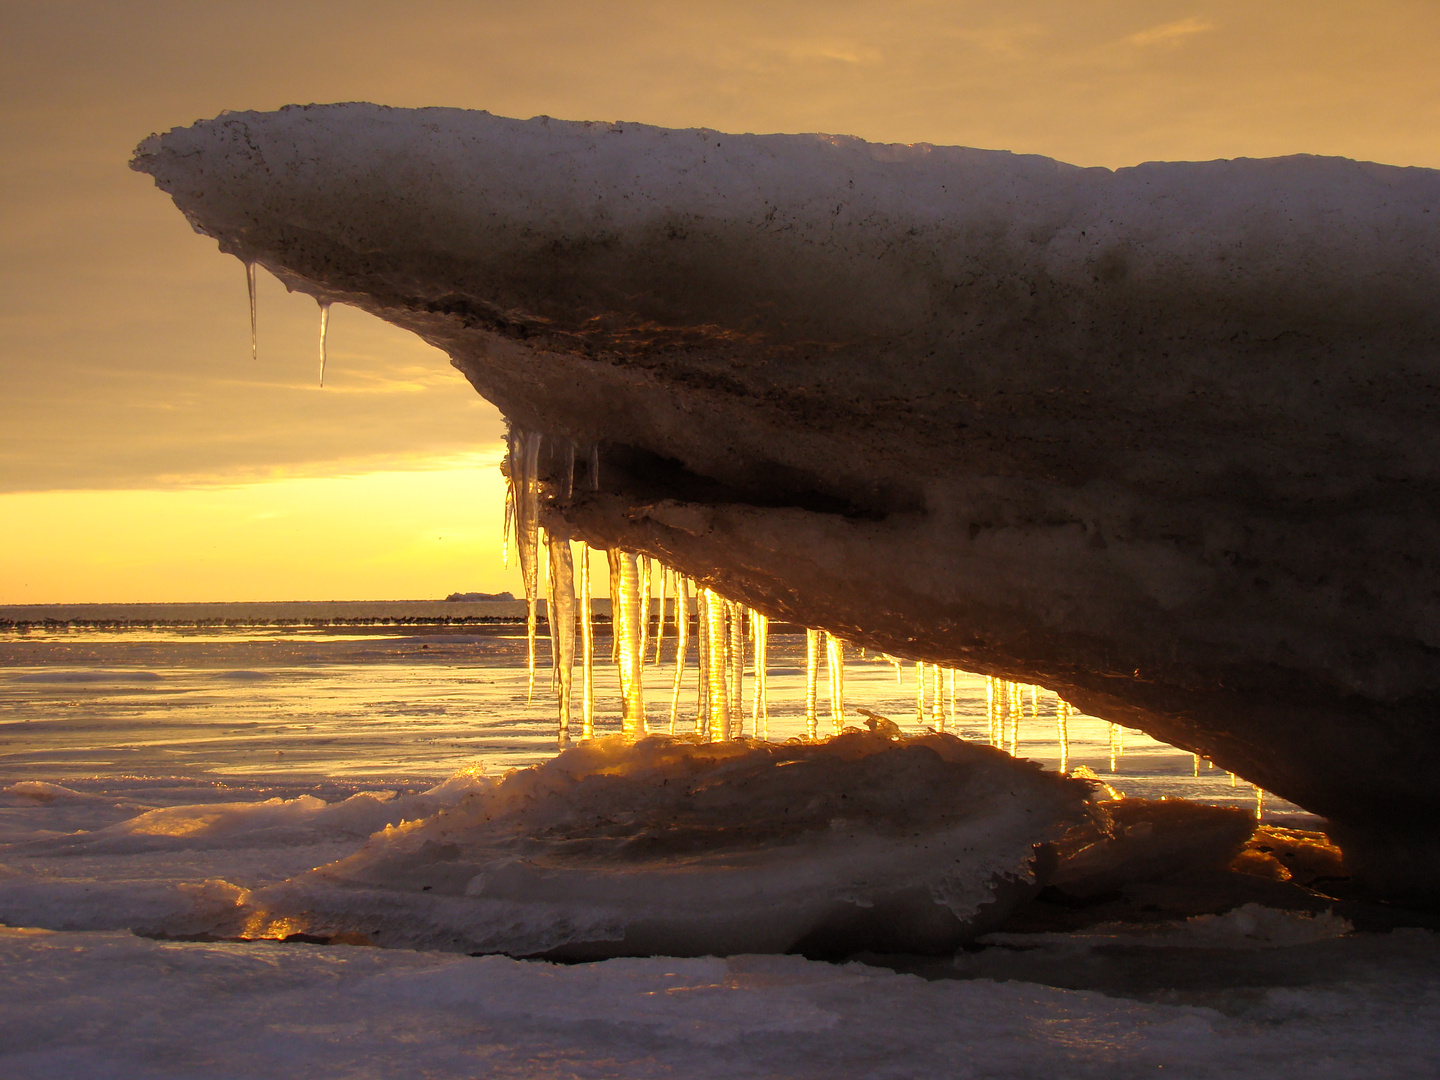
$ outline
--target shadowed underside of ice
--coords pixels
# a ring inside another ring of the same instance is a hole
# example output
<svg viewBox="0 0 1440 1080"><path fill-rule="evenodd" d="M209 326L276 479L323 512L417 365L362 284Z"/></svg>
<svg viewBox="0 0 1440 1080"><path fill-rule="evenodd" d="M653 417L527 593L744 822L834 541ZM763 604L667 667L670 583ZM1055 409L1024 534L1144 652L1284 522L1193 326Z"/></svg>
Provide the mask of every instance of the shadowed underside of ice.
<svg viewBox="0 0 1440 1080"><path fill-rule="evenodd" d="M812 955L845 955L864 950L944 953L999 922L1031 889L1036 846L1059 836L1083 817L1087 786L944 734L900 740L854 731L820 744L712 743L655 736L633 744L619 737L578 745L546 763L470 793L451 809L377 833L358 854L248 896L234 916L261 933L271 924L323 937L360 933L377 944L576 959L621 955L696 955L802 951Z"/></svg>
<svg viewBox="0 0 1440 1080"><path fill-rule="evenodd" d="M648 552L753 607L901 655L1047 685L1089 711L1189 748L1332 820L1357 871L1394 892L1440 886L1434 838L1435 701L1440 700L1440 425L1440 173L1313 157L1080 169L1044 158L958 148L879 145L825 136L752 136L353 104L231 114L146 140L133 164L154 176L198 230L320 300L357 304L434 342L514 422L549 435L540 473L564 476L571 444L599 447L600 476L546 489L545 525L598 546Z"/></svg>

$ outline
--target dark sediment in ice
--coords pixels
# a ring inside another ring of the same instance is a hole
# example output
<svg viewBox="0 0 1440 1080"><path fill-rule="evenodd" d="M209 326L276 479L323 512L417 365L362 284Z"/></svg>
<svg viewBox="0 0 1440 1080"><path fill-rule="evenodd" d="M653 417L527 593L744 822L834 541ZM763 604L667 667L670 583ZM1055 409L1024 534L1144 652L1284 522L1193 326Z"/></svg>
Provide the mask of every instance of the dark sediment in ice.
<svg viewBox="0 0 1440 1080"><path fill-rule="evenodd" d="M321 300L359 305L436 343L515 423L600 449L599 489L549 501L547 525L596 544L647 551L761 610L901 655L1043 684L1095 714L1150 731L1331 819L1355 870L1383 890L1440 893L1440 855L1432 838L1440 692L1440 521L1440 173L1310 156L1083 170L1042 158L955 148L877 145L827 136L751 136L352 105L231 114L146 141L136 158L201 231Z"/></svg>

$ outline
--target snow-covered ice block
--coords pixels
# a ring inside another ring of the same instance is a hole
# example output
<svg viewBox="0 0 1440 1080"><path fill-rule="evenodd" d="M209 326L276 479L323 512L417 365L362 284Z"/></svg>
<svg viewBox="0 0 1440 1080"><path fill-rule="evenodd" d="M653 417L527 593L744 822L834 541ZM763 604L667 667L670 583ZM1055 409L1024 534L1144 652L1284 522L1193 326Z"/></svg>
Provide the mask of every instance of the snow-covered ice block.
<svg viewBox="0 0 1440 1080"><path fill-rule="evenodd" d="M582 959L622 955L694 955L800 951L817 956L862 951L946 952L993 924L1033 887L1034 849L1085 816L1086 785L945 734L899 739L853 730L826 742L773 744L748 741L711 743L655 736L632 744L618 737L580 744L545 764L514 773L426 819L387 828L349 858L253 894L244 916L253 934L271 926L319 935L360 933L383 945Z"/></svg>

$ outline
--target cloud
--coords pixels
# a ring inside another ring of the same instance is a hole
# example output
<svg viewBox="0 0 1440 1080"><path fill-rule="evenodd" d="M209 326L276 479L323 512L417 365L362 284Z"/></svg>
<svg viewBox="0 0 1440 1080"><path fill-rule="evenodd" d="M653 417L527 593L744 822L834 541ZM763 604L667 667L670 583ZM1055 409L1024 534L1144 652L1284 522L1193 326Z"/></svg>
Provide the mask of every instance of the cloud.
<svg viewBox="0 0 1440 1080"><path fill-rule="evenodd" d="M1124 40L1128 44L1142 48L1177 45L1184 39L1216 29L1215 24L1198 16L1192 16L1184 19L1160 25L1128 35Z"/></svg>

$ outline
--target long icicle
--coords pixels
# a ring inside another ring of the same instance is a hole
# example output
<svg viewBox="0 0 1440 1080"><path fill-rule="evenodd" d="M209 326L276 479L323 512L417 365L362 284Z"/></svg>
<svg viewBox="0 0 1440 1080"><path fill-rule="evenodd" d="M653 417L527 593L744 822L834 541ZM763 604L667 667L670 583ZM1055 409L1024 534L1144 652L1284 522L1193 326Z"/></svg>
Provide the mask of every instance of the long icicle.
<svg viewBox="0 0 1440 1080"><path fill-rule="evenodd" d="M1023 703L1019 683L1009 682L1007 686L1007 699L1010 722L1010 735L1009 752L1013 758L1018 755L1019 732L1020 721L1023 714Z"/></svg>
<svg viewBox="0 0 1440 1080"><path fill-rule="evenodd" d="M752 731L756 739L768 740L767 654L768 644L768 617L751 608L749 615L753 645L752 649L754 678L752 708Z"/></svg>
<svg viewBox="0 0 1440 1080"><path fill-rule="evenodd" d="M675 657L675 664L669 720L669 733L674 735L678 711L684 670L688 656L689 622L689 604L687 579L677 571L674 576L676 631L677 639Z"/></svg>
<svg viewBox="0 0 1440 1080"><path fill-rule="evenodd" d="M709 674L711 641L708 605L708 591L696 582L695 595L697 622L697 702L696 731L706 741L713 739L710 728Z"/></svg>
<svg viewBox="0 0 1440 1080"><path fill-rule="evenodd" d="M997 689L997 682L994 676L986 676L986 697L987 729L988 741L992 747L997 745L996 739Z"/></svg>
<svg viewBox="0 0 1440 1080"><path fill-rule="evenodd" d="M729 631L729 646L727 657L730 667L730 692L727 702L730 715L730 737L735 738L743 737L744 704L743 693L743 678L745 654L745 636L744 607L736 601L726 601L726 609Z"/></svg>
<svg viewBox="0 0 1440 1080"><path fill-rule="evenodd" d="M513 427L509 434L508 468L515 502L515 534L517 554L522 574L527 608L527 703L533 700L536 661L536 608L538 588L538 458L542 437L540 433Z"/></svg>
<svg viewBox="0 0 1440 1080"><path fill-rule="evenodd" d="M582 642L582 718L581 739L592 740L594 731L594 646L593 607L591 595L590 547L582 542L580 556L580 594L579 601Z"/></svg>
<svg viewBox="0 0 1440 1080"><path fill-rule="evenodd" d="M818 724L817 707L820 641L821 630L813 629L806 629L806 671L805 714L807 733L807 738L813 742L818 736Z"/></svg>
<svg viewBox="0 0 1440 1080"><path fill-rule="evenodd" d="M639 623L638 627L639 643L639 660L642 670L648 656L649 627L651 604L651 577L652 561L648 555L638 555L637 562L639 585Z"/></svg>
<svg viewBox="0 0 1440 1080"><path fill-rule="evenodd" d="M252 350L252 361L258 360L257 288L256 271L256 264L252 259L244 262L246 272L249 307Z"/></svg>
<svg viewBox="0 0 1440 1080"><path fill-rule="evenodd" d="M945 673L947 704L946 714L942 716L940 729L943 733L946 729L946 717L956 718L956 671L952 668L946 668Z"/></svg>
<svg viewBox="0 0 1440 1080"><path fill-rule="evenodd" d="M940 666L931 664L932 678L932 692L933 696L931 712L932 723L937 731L944 731L945 727L944 686L944 672Z"/></svg>
<svg viewBox="0 0 1440 1080"><path fill-rule="evenodd" d="M711 742L727 739L730 734L729 688L727 682L728 635L726 601L712 590L706 589L707 637L707 698L710 710L709 727Z"/></svg>
<svg viewBox="0 0 1440 1080"><path fill-rule="evenodd" d="M1060 758L1059 770L1062 775L1068 775L1069 753L1070 753L1068 723L1070 711L1070 705L1062 698L1057 697L1057 704L1056 719Z"/></svg>
<svg viewBox="0 0 1440 1080"><path fill-rule="evenodd" d="M658 666L661 662L666 612L667 584L673 572L661 563L660 572L660 585L658 609L655 637L655 645L654 664Z"/></svg>
<svg viewBox="0 0 1440 1080"><path fill-rule="evenodd" d="M513 481L507 482L505 502L503 514L502 551L502 567L508 570L509 562L509 553L515 507Z"/></svg>
<svg viewBox="0 0 1440 1080"><path fill-rule="evenodd" d="M645 735L645 719L642 682L639 625L640 616L638 559L634 553L611 550L608 554L610 572L613 582L612 592L616 597L616 608L612 612L612 629L618 641L619 675L622 698L622 731L626 737L635 738Z"/></svg>
<svg viewBox="0 0 1440 1080"><path fill-rule="evenodd" d="M926 712L926 663L918 660L915 664L915 715L916 725L922 728L925 724Z"/></svg>
<svg viewBox="0 0 1440 1080"><path fill-rule="evenodd" d="M838 735L843 731L845 715L844 708L844 663L843 644L839 638L826 631L826 646L830 707L834 735Z"/></svg>
<svg viewBox="0 0 1440 1080"><path fill-rule="evenodd" d="M562 746L569 741L575 645L575 594L573 564L570 542L550 536L548 540L549 550L549 596L547 608L557 689L559 721L559 740Z"/></svg>
<svg viewBox="0 0 1440 1080"><path fill-rule="evenodd" d="M327 353L327 336L329 316L331 304L329 301L318 301L320 310L319 347L319 386L323 388Z"/></svg>

